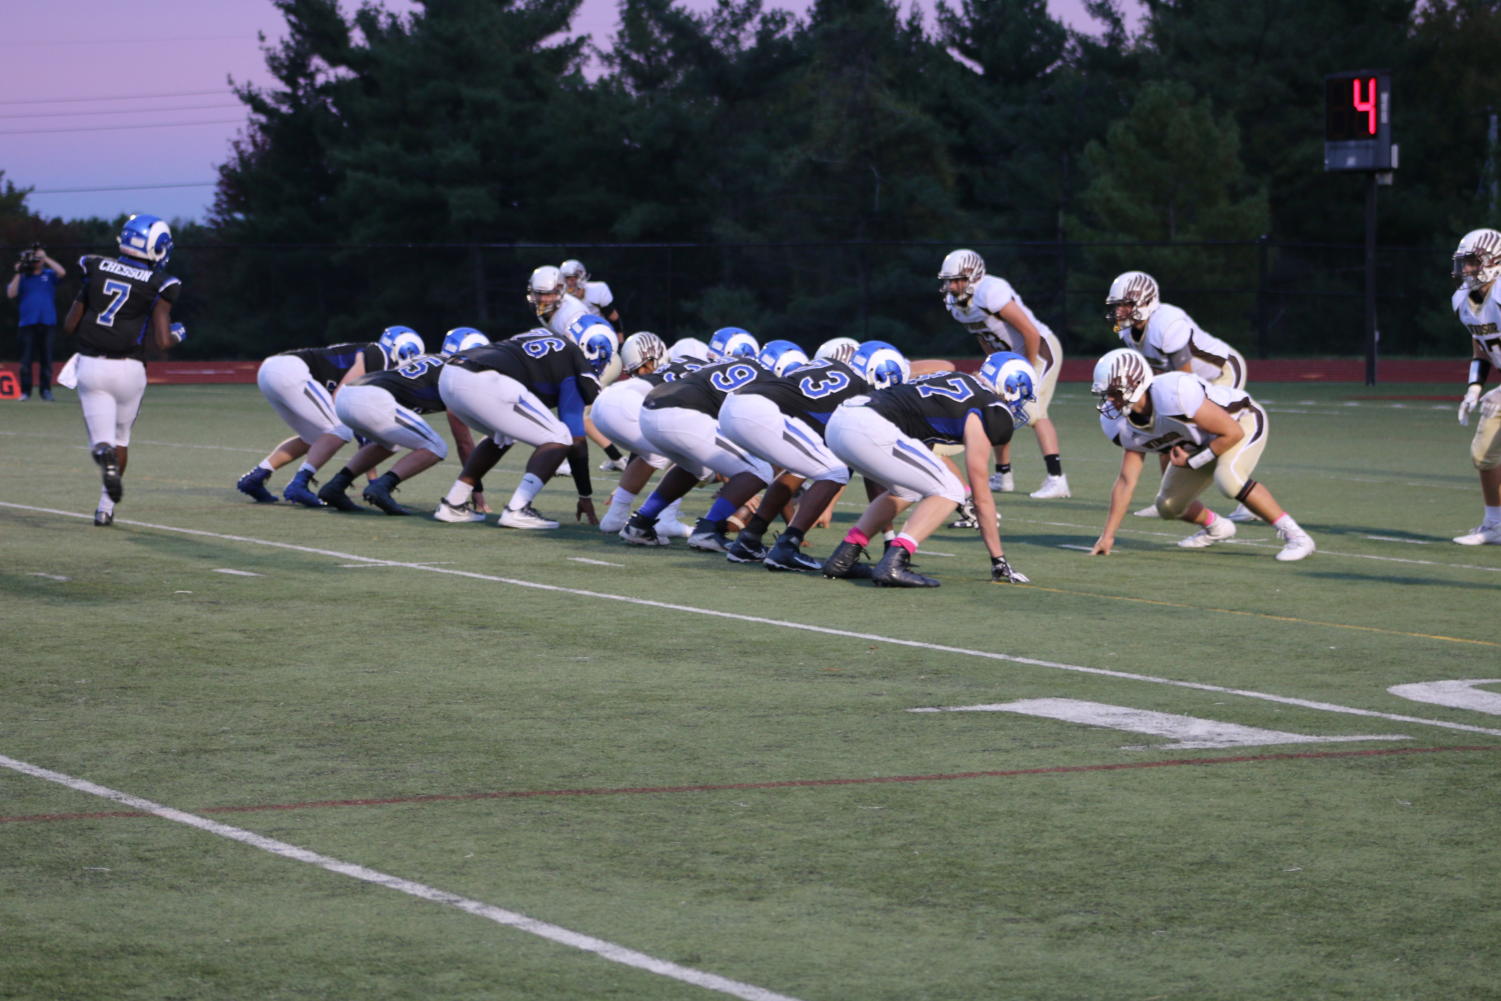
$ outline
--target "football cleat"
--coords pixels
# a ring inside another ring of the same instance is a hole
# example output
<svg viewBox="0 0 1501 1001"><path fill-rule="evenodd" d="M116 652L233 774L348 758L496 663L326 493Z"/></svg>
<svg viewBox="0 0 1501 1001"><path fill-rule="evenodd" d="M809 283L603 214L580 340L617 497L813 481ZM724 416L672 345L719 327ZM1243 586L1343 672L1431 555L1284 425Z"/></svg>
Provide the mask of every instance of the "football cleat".
<svg viewBox="0 0 1501 1001"><path fill-rule="evenodd" d="M779 539L768 551L762 562L769 571L794 571L821 572L824 567L822 562L802 552L797 546Z"/></svg>
<svg viewBox="0 0 1501 1001"><path fill-rule="evenodd" d="M725 550L727 561L737 563L750 563L763 561L767 554L768 550L759 537L755 536L743 531L728 543Z"/></svg>
<svg viewBox="0 0 1501 1001"><path fill-rule="evenodd" d="M322 490L317 494L313 493L310 487L314 482L309 475L305 476L299 472L287 485L283 491L283 497L287 500L312 508L317 508L325 506L325 502L322 498ZM344 510L354 509L355 505L350 500L347 509L341 505L335 505Z"/></svg>
<svg viewBox="0 0 1501 1001"><path fill-rule="evenodd" d="M271 470L256 467L239 478L236 485L237 490L251 497L258 503L278 503L278 498L266 488L265 484L271 475Z"/></svg>
<svg viewBox="0 0 1501 1001"><path fill-rule="evenodd" d="M335 482L331 481L320 489L314 499L329 507L342 511L350 512L360 510L359 506L347 496L344 489Z"/></svg>
<svg viewBox="0 0 1501 1001"><path fill-rule="evenodd" d="M112 446L101 444L93 450L92 457L101 470L102 483L106 494L112 502L119 503L123 494L123 487L116 449Z"/></svg>
<svg viewBox="0 0 1501 1001"><path fill-rule="evenodd" d="M621 539L630 545L643 546L666 546L670 544L670 540L659 535L653 525L632 518L618 533Z"/></svg>
<svg viewBox="0 0 1501 1001"><path fill-rule="evenodd" d="M114 520L114 515L113 511L105 511L101 509L97 509L94 513L93 522L94 526L106 527L112 525Z"/></svg>
<svg viewBox="0 0 1501 1001"><path fill-rule="evenodd" d="M602 533L616 534L625 526L629 519L631 513L628 504L612 503L600 520L599 526Z"/></svg>
<svg viewBox="0 0 1501 1001"><path fill-rule="evenodd" d="M872 571L872 579L876 585L881 587L932 588L940 586L937 580L918 573L910 569L910 553L905 547L892 545Z"/></svg>
<svg viewBox="0 0 1501 1001"><path fill-rule="evenodd" d="M687 541L689 548L707 552L729 552L730 542L716 524L706 519L699 519Z"/></svg>
<svg viewBox="0 0 1501 1001"><path fill-rule="evenodd" d="M1301 560L1312 554L1316 549L1316 545L1310 536L1300 528L1289 531L1278 530L1278 535L1283 539L1285 544L1276 555L1276 559L1280 561L1296 561Z"/></svg>
<svg viewBox="0 0 1501 1001"><path fill-rule="evenodd" d="M559 528L559 523L542 516L530 503L518 510L508 507L502 511L497 523L502 527L529 530L549 530Z"/></svg>
<svg viewBox="0 0 1501 1001"><path fill-rule="evenodd" d="M599 470L608 472L613 471L624 471L627 464L627 459L623 456L618 459L611 459L607 457L599 464Z"/></svg>
<svg viewBox="0 0 1501 1001"><path fill-rule="evenodd" d="M869 564L860 563L860 559L864 552L864 547L852 542L842 541L823 565L822 572L826 578L841 579L869 579Z"/></svg>
<svg viewBox="0 0 1501 1001"><path fill-rule="evenodd" d="M1240 504L1226 516L1230 521L1238 523L1249 523L1259 521L1259 517L1242 503Z"/></svg>
<svg viewBox="0 0 1501 1001"><path fill-rule="evenodd" d="M485 515L477 509L472 498L457 506L444 499L440 499L433 516L436 520L449 523L464 523L481 522L485 520Z"/></svg>
<svg viewBox="0 0 1501 1001"><path fill-rule="evenodd" d="M386 486L378 479L366 486L362 493L362 497L366 502L375 506L387 514L404 516L409 513L399 504L395 501L391 494L391 489Z"/></svg>
<svg viewBox="0 0 1501 1001"><path fill-rule="evenodd" d="M1495 524L1482 524L1471 532L1452 538L1454 543L1467 546L1490 545L1501 545L1501 523Z"/></svg>
<svg viewBox="0 0 1501 1001"><path fill-rule="evenodd" d="M1047 475L1041 486L1028 496L1037 499L1068 499L1071 495L1066 475Z"/></svg>
<svg viewBox="0 0 1501 1001"><path fill-rule="evenodd" d="M1220 516L1209 527L1203 528L1194 534L1178 541L1178 547L1194 549L1205 548L1234 537L1237 531L1236 524Z"/></svg>
<svg viewBox="0 0 1501 1001"><path fill-rule="evenodd" d="M989 479L989 489L993 492L1014 492L1015 488L1013 472L994 472Z"/></svg>
<svg viewBox="0 0 1501 1001"><path fill-rule="evenodd" d="M1159 518L1159 513L1154 503L1138 510L1132 513L1134 517L1149 518Z"/></svg>

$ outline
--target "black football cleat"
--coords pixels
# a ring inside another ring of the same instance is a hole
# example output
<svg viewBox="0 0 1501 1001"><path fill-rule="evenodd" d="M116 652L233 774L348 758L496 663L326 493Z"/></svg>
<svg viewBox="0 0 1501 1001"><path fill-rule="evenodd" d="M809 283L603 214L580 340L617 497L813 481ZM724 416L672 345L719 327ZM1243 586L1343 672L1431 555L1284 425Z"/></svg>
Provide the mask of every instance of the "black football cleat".
<svg viewBox="0 0 1501 1001"><path fill-rule="evenodd" d="M727 544L725 551L727 561L737 563L754 563L763 561L767 554L767 547L762 543L761 538L747 531L741 531L736 537Z"/></svg>
<svg viewBox="0 0 1501 1001"><path fill-rule="evenodd" d="M335 483L331 482L326 484L318 491L317 497L325 506L341 511L360 511L359 505L349 498L343 489L339 489Z"/></svg>
<svg viewBox="0 0 1501 1001"><path fill-rule="evenodd" d="M865 548L852 542L842 541L822 566L823 577L837 579L870 579L869 565L860 561Z"/></svg>
<svg viewBox="0 0 1501 1001"><path fill-rule="evenodd" d="M893 545L886 552L873 570L872 579L878 587L929 588L940 586L940 582L910 569L910 553L902 546Z"/></svg>
<svg viewBox="0 0 1501 1001"><path fill-rule="evenodd" d="M367 485L362 493L362 499L383 511L388 515L403 516L408 514L404 507L395 501L390 490L379 479Z"/></svg>
<svg viewBox="0 0 1501 1001"><path fill-rule="evenodd" d="M112 511L105 511L101 509L97 509L94 513L93 522L95 526L105 527L112 526L114 519L114 515Z"/></svg>
<svg viewBox="0 0 1501 1001"><path fill-rule="evenodd" d="M123 487L117 453L114 447L101 443L92 452L93 459L100 468L103 484L106 494L112 502L119 503L123 494Z"/></svg>
<svg viewBox="0 0 1501 1001"><path fill-rule="evenodd" d="M770 571L790 571L821 572L825 565L820 561L803 553L796 545L784 542L779 539L766 554L762 561L764 566Z"/></svg>

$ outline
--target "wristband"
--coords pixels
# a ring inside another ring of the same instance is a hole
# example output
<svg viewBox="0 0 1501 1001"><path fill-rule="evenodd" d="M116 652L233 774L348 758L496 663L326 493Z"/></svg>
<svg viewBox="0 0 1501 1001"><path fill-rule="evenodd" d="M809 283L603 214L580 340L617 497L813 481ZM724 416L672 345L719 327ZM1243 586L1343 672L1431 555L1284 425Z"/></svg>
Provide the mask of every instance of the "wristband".
<svg viewBox="0 0 1501 1001"><path fill-rule="evenodd" d="M1483 385L1489 373L1491 366L1487 360L1478 358L1471 358L1467 383Z"/></svg>
<svg viewBox="0 0 1501 1001"><path fill-rule="evenodd" d="M1214 461L1217 457L1210 447L1206 446L1196 452L1187 459L1186 463L1187 467L1197 470L1205 466Z"/></svg>

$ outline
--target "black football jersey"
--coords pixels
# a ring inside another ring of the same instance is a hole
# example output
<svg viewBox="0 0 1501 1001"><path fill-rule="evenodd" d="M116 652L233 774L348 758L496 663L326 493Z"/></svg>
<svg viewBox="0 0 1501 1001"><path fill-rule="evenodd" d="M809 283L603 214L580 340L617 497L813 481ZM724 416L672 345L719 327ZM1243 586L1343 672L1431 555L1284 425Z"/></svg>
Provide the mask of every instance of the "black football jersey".
<svg viewBox="0 0 1501 1001"><path fill-rule="evenodd" d="M421 355L394 369L370 372L354 380L350 385L375 386L389 391L399 404L419 414L447 411L439 392L438 383L446 359L438 355Z"/></svg>
<svg viewBox="0 0 1501 1001"><path fill-rule="evenodd" d="M312 377L331 391L335 389L360 357L364 357L364 369L366 373L383 370L389 366L386 354L376 342L361 343L355 342L290 350L279 354L301 358L308 366Z"/></svg>
<svg viewBox="0 0 1501 1001"><path fill-rule="evenodd" d="M599 382L582 350L573 342L553 334L528 332L502 341L476 347L454 356L450 363L472 371L498 371L520 382L549 407L559 407L560 403L575 398L585 405L591 404L599 393Z"/></svg>
<svg viewBox="0 0 1501 1001"><path fill-rule="evenodd" d="M129 257L113 258L101 255L86 255L79 260L82 282L76 301L83 303L84 311L77 330L79 354L109 357L139 357L151 342L148 334L150 317L159 298L175 304L182 289L179 279Z"/></svg>
<svg viewBox="0 0 1501 1001"><path fill-rule="evenodd" d="M835 409L849 398L871 392L869 385L846 364L836 360L822 359L800 367L784 376L759 380L745 387L741 392L768 397L785 414L799 418L820 433Z"/></svg>
<svg viewBox="0 0 1501 1001"><path fill-rule="evenodd" d="M751 358L735 358L712 363L658 386L649 392L643 403L644 409L679 408L692 409L717 417L719 409L728 394L760 380L774 378L774 374Z"/></svg>
<svg viewBox="0 0 1501 1001"><path fill-rule="evenodd" d="M707 363L689 359L675 362L649 373L645 373L634 377L647 382L654 387L667 382L672 382L704 367Z"/></svg>
<svg viewBox="0 0 1501 1001"><path fill-rule="evenodd" d="M962 442L964 423L970 413L978 413L987 437L993 446L1010 442L1015 424L1003 400L974 377L961 372L945 372L918 378L909 383L870 393L868 406L891 421L906 434L930 444L957 444Z"/></svg>

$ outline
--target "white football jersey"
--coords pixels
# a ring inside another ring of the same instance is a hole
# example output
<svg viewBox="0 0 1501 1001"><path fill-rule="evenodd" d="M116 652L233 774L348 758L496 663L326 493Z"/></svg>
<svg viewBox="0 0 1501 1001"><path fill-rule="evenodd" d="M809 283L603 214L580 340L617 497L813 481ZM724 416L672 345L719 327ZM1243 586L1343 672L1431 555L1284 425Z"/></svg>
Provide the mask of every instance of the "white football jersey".
<svg viewBox="0 0 1501 1001"><path fill-rule="evenodd" d="M590 281L585 284L584 292L582 299L589 312L602 316L613 306L613 295L607 283L599 281Z"/></svg>
<svg viewBox="0 0 1501 1001"><path fill-rule="evenodd" d="M1468 295L1468 290L1461 288L1453 294L1452 305L1459 321L1468 329L1475 344L1474 356L1486 358L1493 367L1501 368L1501 280L1494 283L1478 309Z"/></svg>
<svg viewBox="0 0 1501 1001"><path fill-rule="evenodd" d="M1255 403L1245 391L1222 386L1214 386L1191 374L1175 371L1156 376L1148 390L1153 408L1150 423L1144 427L1132 423L1127 415L1112 419L1101 415L1101 428L1107 439L1129 451L1167 453L1176 445L1182 445L1192 451L1216 437L1205 433L1191 419L1206 400L1217 404L1235 416Z"/></svg>
<svg viewBox="0 0 1501 1001"><path fill-rule="evenodd" d="M1026 356L1025 341L1020 332L1000 317L1000 311L1013 301L1019 307L1037 330L1042 342L1039 347L1041 374L1062 360L1061 348L1053 332L1033 314L1008 282L998 276L987 274L977 285L968 304L960 306L950 294L945 296L945 306L953 317L978 338L987 353L998 351L1014 351Z"/></svg>
<svg viewBox="0 0 1501 1001"><path fill-rule="evenodd" d="M569 329L574 321L590 312L581 300L569 294L560 296L557 308L545 322L546 327L553 333L571 340Z"/></svg>
<svg viewBox="0 0 1501 1001"><path fill-rule="evenodd" d="M1137 350L1146 357L1153 371L1158 374L1181 369L1184 363L1190 363L1192 374L1211 382L1220 377L1226 363L1239 354L1224 341L1207 333L1181 308L1163 303L1154 311L1141 332L1129 324L1122 328L1120 336L1126 347Z"/></svg>

